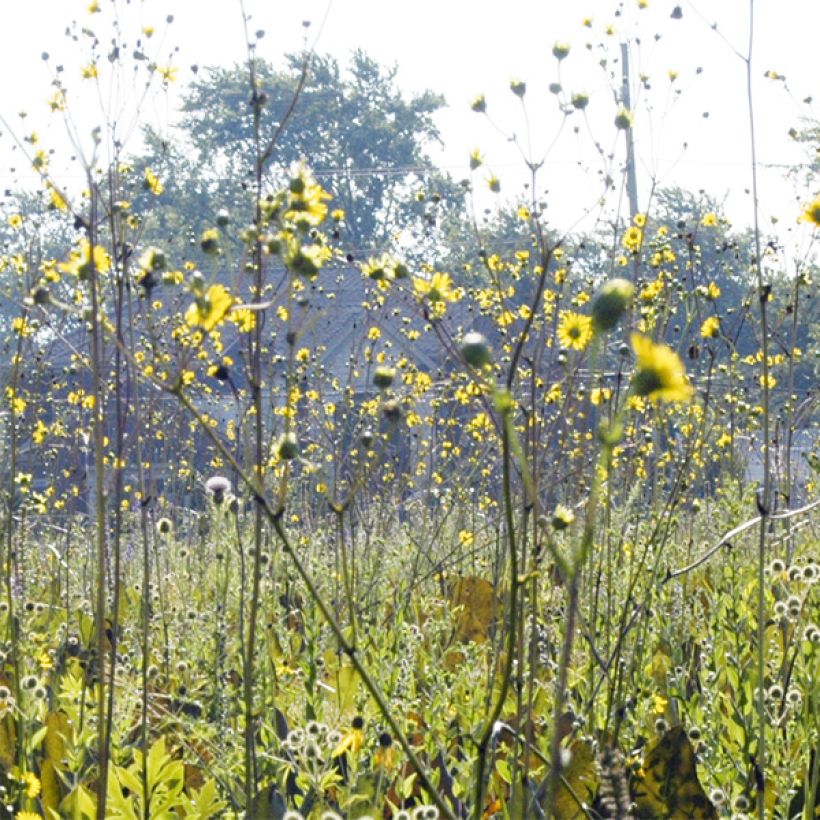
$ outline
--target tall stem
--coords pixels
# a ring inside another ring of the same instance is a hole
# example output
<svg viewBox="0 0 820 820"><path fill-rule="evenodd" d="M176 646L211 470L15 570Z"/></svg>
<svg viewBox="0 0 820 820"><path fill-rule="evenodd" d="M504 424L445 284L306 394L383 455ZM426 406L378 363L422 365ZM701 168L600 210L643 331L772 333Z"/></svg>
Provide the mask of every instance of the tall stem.
<svg viewBox="0 0 820 820"><path fill-rule="evenodd" d="M767 307L771 286L764 282L761 254L755 123L752 82L752 60L754 40L754 0L749 1L749 30L748 49L746 59L746 82L751 158L754 239L755 251L754 266L757 278L760 314L762 369L763 480L762 495L758 500L760 519L758 546L757 589L757 687L758 742L756 758L753 762L758 790L757 797L757 809L760 820L765 818L766 723L765 704L765 583L766 541L772 502L771 482L769 406L770 400Z"/></svg>

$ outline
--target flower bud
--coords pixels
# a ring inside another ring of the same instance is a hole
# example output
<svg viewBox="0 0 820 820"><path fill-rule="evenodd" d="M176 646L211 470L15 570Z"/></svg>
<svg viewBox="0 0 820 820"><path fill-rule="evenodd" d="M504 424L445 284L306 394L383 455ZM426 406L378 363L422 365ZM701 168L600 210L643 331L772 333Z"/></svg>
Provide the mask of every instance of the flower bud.
<svg viewBox="0 0 820 820"><path fill-rule="evenodd" d="M460 346L460 352L465 362L472 367L477 368L481 368L492 361L492 354L486 338L481 334L477 332L470 332L465 335Z"/></svg>
<svg viewBox="0 0 820 820"><path fill-rule="evenodd" d="M373 380L376 387L383 390L388 388L392 385L395 378L395 370L391 367L380 366L375 369Z"/></svg>
<svg viewBox="0 0 820 820"><path fill-rule="evenodd" d="M281 436L278 443L278 455L284 460L291 460L297 457L299 453L299 446L297 436L292 432L288 432Z"/></svg>
<svg viewBox="0 0 820 820"><path fill-rule="evenodd" d="M596 331L608 331L614 328L630 304L634 291L634 287L631 282L622 278L616 278L603 283L593 301L592 310L593 325Z"/></svg>

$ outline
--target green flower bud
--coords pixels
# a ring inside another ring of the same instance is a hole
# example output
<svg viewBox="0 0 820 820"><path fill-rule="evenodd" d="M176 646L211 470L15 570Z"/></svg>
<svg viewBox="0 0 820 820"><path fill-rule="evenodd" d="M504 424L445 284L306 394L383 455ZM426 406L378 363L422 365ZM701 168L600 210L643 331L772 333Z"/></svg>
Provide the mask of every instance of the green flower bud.
<svg viewBox="0 0 820 820"><path fill-rule="evenodd" d="M200 242L200 246L203 252L208 255L216 255L219 251L219 230L212 228L204 231L201 236Z"/></svg>
<svg viewBox="0 0 820 820"><path fill-rule="evenodd" d="M281 436L278 443L278 455L284 460L291 460L297 457L299 453L299 446L297 436L292 432L288 432Z"/></svg>
<svg viewBox="0 0 820 820"><path fill-rule="evenodd" d="M470 332L465 335L460 346L460 351L462 356L466 363L472 367L481 368L492 361L492 353L486 338L481 334L477 332Z"/></svg>
<svg viewBox="0 0 820 820"><path fill-rule="evenodd" d="M632 127L634 119L632 113L627 109L621 107L616 116L614 122L615 126L620 130L627 130Z"/></svg>
<svg viewBox="0 0 820 820"><path fill-rule="evenodd" d="M604 283L601 287L593 300L592 309L593 324L596 331L608 331L614 328L628 307L634 294L634 287L631 282L622 278L615 278Z"/></svg>
<svg viewBox="0 0 820 820"><path fill-rule="evenodd" d="M471 108L474 112L481 113L486 112L486 101L483 94L478 96L471 102Z"/></svg>
<svg viewBox="0 0 820 820"><path fill-rule="evenodd" d="M384 366L380 366L375 369L373 381L378 388L383 390L388 388L392 385L395 378L395 369Z"/></svg>
<svg viewBox="0 0 820 820"><path fill-rule="evenodd" d="M570 52L570 44L561 42L556 42L552 49L552 53L555 58L560 61L566 58Z"/></svg>

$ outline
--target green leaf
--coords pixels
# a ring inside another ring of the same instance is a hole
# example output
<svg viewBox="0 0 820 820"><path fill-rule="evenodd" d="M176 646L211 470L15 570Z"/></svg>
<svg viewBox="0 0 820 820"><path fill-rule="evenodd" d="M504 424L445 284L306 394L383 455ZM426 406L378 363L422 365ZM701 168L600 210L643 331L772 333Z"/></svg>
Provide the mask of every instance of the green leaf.
<svg viewBox="0 0 820 820"><path fill-rule="evenodd" d="M64 818L71 818L71 820L95 820L96 816L96 803L94 798L90 792L80 783L63 801L60 806L60 816Z"/></svg>

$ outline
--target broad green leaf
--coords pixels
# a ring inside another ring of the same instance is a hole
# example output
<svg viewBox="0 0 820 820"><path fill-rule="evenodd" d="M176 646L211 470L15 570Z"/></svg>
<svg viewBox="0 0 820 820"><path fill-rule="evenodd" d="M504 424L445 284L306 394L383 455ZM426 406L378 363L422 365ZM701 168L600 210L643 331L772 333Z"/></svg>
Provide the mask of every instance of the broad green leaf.
<svg viewBox="0 0 820 820"><path fill-rule="evenodd" d="M351 666L341 666L336 673L336 683L339 712L341 716L345 716L354 711L356 705L357 683L358 677L355 668Z"/></svg>
<svg viewBox="0 0 820 820"><path fill-rule="evenodd" d="M63 818L71 818L71 820L95 820L96 816L96 801L90 792L89 792L81 783L64 799L60 806L60 816Z"/></svg>

